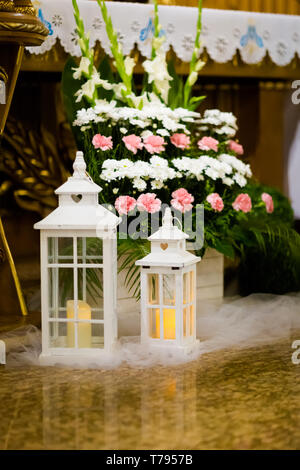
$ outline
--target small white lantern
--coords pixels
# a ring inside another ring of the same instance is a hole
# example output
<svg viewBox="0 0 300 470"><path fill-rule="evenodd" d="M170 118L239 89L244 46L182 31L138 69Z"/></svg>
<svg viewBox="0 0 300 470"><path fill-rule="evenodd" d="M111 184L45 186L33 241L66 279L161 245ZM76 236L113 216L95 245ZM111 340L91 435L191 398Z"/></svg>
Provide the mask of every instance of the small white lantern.
<svg viewBox="0 0 300 470"><path fill-rule="evenodd" d="M188 236L174 224L171 210L167 208L164 215L162 227L148 239L151 243L151 253L135 263L141 267L141 338L142 342L152 346L175 348L180 349L187 353L191 352L197 345L196 334L196 264L201 259L186 250L186 240Z"/></svg>
<svg viewBox="0 0 300 470"><path fill-rule="evenodd" d="M117 340L116 291L117 267L117 243L116 232L120 219L97 202L101 188L93 182L86 172L86 166L82 152L78 152L73 166L74 174L56 192L59 197L59 207L33 228L41 230L41 283L42 305L42 353L39 360L43 364L68 363L80 364L92 359L96 361L100 356L111 353Z"/></svg>

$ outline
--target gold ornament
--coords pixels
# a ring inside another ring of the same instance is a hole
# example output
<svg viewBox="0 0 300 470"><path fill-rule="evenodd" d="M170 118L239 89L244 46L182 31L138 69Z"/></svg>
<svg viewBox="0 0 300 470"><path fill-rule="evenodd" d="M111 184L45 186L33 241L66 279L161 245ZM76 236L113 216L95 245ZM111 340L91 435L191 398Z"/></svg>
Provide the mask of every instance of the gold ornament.
<svg viewBox="0 0 300 470"><path fill-rule="evenodd" d="M12 0L0 0L0 12L13 12L14 10L14 4Z"/></svg>
<svg viewBox="0 0 300 470"><path fill-rule="evenodd" d="M14 5L15 3L14 10L17 14L18 13L26 14L36 16L37 13L35 7L32 5L31 0L14 0Z"/></svg>
<svg viewBox="0 0 300 470"><path fill-rule="evenodd" d="M63 124L61 125L60 134L57 138L44 129L39 132L25 129L22 123L13 119L9 119L6 126L2 141L2 147L0 151L0 170L8 176L8 181L12 184L14 197L18 205L24 209L38 212L43 217L57 206L57 199L53 191L64 182L69 175L67 168L72 165L70 154L73 148L68 152L67 146L69 150L72 145L70 138L71 131ZM57 145L57 140L61 141L59 147ZM10 189L9 183L6 190ZM67 145L63 143L67 141Z"/></svg>

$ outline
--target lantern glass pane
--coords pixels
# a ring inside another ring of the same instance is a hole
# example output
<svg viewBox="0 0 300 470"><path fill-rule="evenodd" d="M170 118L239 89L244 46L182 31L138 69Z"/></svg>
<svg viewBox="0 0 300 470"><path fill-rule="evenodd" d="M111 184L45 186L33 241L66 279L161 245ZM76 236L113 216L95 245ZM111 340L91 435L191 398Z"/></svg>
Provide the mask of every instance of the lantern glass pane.
<svg viewBox="0 0 300 470"><path fill-rule="evenodd" d="M194 300L194 292L195 286L194 271L191 271L190 274L190 302L193 302Z"/></svg>
<svg viewBox="0 0 300 470"><path fill-rule="evenodd" d="M189 303L190 296L189 289L189 273L184 273L183 278L183 303L185 304Z"/></svg>
<svg viewBox="0 0 300 470"><path fill-rule="evenodd" d="M148 303L153 305L157 305L160 303L159 296L159 275L154 273L155 274L148 274Z"/></svg>
<svg viewBox="0 0 300 470"><path fill-rule="evenodd" d="M175 288L176 284L175 283L175 275L173 274L165 274L164 273L162 283L163 281L163 304L168 306L172 306L175 305L175 297L176 299Z"/></svg>
<svg viewBox="0 0 300 470"><path fill-rule="evenodd" d="M102 324L92 324L91 327L92 338L91 339L91 348L97 348L101 349L104 348L104 325Z"/></svg>
<svg viewBox="0 0 300 470"><path fill-rule="evenodd" d="M69 237L59 237L55 238L51 236L48 240L48 262L51 264L72 264L74 260L73 255L73 238Z"/></svg>
<svg viewBox="0 0 300 470"><path fill-rule="evenodd" d="M188 322L188 317L190 310L189 308L184 308L183 311L183 336L185 339L188 335L189 337Z"/></svg>
<svg viewBox="0 0 300 470"><path fill-rule="evenodd" d="M103 275L103 268L78 268L78 299L86 303L90 308L90 320L102 320L103 318Z"/></svg>
<svg viewBox="0 0 300 470"><path fill-rule="evenodd" d="M149 321L149 335L151 338L158 339L160 338L160 309L148 309Z"/></svg>
<svg viewBox="0 0 300 470"><path fill-rule="evenodd" d="M87 238L77 238L77 255L78 263L89 264L103 264L103 243L102 239L89 237Z"/></svg>
<svg viewBox="0 0 300 470"><path fill-rule="evenodd" d="M49 322L49 348L75 348L75 343L74 324L65 322Z"/></svg>
<svg viewBox="0 0 300 470"><path fill-rule="evenodd" d="M67 318L67 305L69 301L74 301L74 273L72 268L48 268L48 284L49 318Z"/></svg>
<svg viewBox="0 0 300 470"><path fill-rule="evenodd" d="M194 305L191 305L189 309L190 309L190 336L193 336L194 334Z"/></svg>
<svg viewBox="0 0 300 470"><path fill-rule="evenodd" d="M164 339L169 340L175 340L176 336L176 312L175 308L164 308L163 311L163 321L164 335Z"/></svg>

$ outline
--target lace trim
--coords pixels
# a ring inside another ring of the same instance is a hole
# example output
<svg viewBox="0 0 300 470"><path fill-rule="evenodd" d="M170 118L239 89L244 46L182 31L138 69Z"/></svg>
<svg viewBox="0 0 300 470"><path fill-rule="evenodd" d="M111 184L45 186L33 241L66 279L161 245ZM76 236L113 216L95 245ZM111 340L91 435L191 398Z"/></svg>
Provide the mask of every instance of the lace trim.
<svg viewBox="0 0 300 470"><path fill-rule="evenodd" d="M260 62L268 52L273 62L279 66L284 66L289 64L296 54L300 55L300 17L288 15L268 14L222 10L204 9L203 14L202 48L206 48L211 59L219 63L225 63L231 60L239 49L243 61L248 64L255 64ZM151 39L153 32L153 5L115 3L107 3L107 5L115 27L119 34L119 39L123 45L124 54L129 54L136 45L143 56L150 57L151 49ZM39 17L49 29L49 36L41 47L27 47L28 51L33 54L42 54L51 49L58 38L66 52L74 56L80 56L80 50L77 42L71 0L40 0ZM191 58L196 30L197 8L184 7L160 6L160 18L166 38L165 49L169 50L171 46L182 61L189 62ZM98 40L107 54L110 54L110 47L98 4L92 1L80 0L79 7L87 29L91 34L91 47Z"/></svg>

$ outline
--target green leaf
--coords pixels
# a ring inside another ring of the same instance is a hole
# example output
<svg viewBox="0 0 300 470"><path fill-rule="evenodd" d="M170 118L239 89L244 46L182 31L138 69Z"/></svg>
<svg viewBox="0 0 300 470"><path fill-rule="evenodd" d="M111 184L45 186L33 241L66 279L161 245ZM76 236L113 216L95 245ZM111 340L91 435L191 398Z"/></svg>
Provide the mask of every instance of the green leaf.
<svg viewBox="0 0 300 470"><path fill-rule="evenodd" d="M231 259L235 259L235 251L233 247L229 242L217 239L215 239L214 242L214 248L218 251L223 254L227 257Z"/></svg>
<svg viewBox="0 0 300 470"><path fill-rule="evenodd" d="M62 75L62 91L63 101L69 123L72 124L76 118L76 112L82 108L82 103L76 103L75 94L80 88L82 84L82 80L76 80L72 77L74 72L72 69L77 66L75 61L71 56L67 61L64 68ZM82 137L79 128L72 127L72 130L77 143L81 142Z"/></svg>
<svg viewBox="0 0 300 470"><path fill-rule="evenodd" d="M181 77L177 74L175 67L174 61L173 60L169 62L168 67L168 71L173 80L170 81L170 88L169 92L168 101L169 106L173 109L183 106L183 81Z"/></svg>

